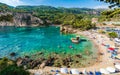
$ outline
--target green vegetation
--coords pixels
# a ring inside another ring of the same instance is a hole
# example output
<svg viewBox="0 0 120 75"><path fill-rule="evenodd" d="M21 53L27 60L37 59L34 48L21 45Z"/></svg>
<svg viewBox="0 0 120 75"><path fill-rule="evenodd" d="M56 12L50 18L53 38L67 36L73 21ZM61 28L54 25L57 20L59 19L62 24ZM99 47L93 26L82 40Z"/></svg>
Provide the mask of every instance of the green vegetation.
<svg viewBox="0 0 120 75"><path fill-rule="evenodd" d="M43 6L45 8L44 11L40 9L37 10L37 12L34 10L36 13L34 13L34 16L38 17L44 20L48 20L52 22L51 23L55 24L68 25L72 25L72 27L81 29L82 30L87 30L92 28L96 26L91 24L91 19L92 17L96 17L98 15L96 14L92 14L92 12L90 16L89 11L96 11L93 9L87 9L73 8L68 8L70 9L66 8L56 8L50 7L48 8L52 8L52 12L51 10L49 11L47 7ZM87 11L88 14L86 14Z"/></svg>
<svg viewBox="0 0 120 75"><path fill-rule="evenodd" d="M101 34L105 34L106 32L102 30L97 31Z"/></svg>
<svg viewBox="0 0 120 75"><path fill-rule="evenodd" d="M110 38L114 38L118 37L117 33L113 32L109 32L108 34Z"/></svg>
<svg viewBox="0 0 120 75"><path fill-rule="evenodd" d="M92 28L95 28L95 24L92 24L90 20L85 20L81 19L83 20L75 20L72 25L73 25L74 28L80 28L80 30L88 30Z"/></svg>
<svg viewBox="0 0 120 75"><path fill-rule="evenodd" d="M0 73L0 75L29 75L29 72L26 71L21 68L14 65L11 65L3 69Z"/></svg>
<svg viewBox="0 0 120 75"><path fill-rule="evenodd" d="M12 6L8 6L7 4L0 3L0 13L2 11L6 12L4 11L12 11L13 9L13 7Z"/></svg>
<svg viewBox="0 0 120 75"><path fill-rule="evenodd" d="M118 8L117 8L113 10L104 11L102 12L100 17L99 18L100 21L112 21L110 20L115 21L115 20L118 21L120 20L120 15L119 17L120 13L120 9Z"/></svg>
<svg viewBox="0 0 120 75"><path fill-rule="evenodd" d="M48 24L46 23L52 24L50 23L55 24L68 25L72 25L72 27L81 29L82 30L87 30L92 28L96 26L93 24L91 24L91 19L94 17L98 17L98 16L102 10L91 9L85 8L69 8L57 7L59 8L48 6L42 6L44 5L38 6L20 6L14 7L16 8L1 3L0 6L1 11L3 12L4 12L8 11L6 12L21 13L31 13L32 15L41 19L44 21L44 24ZM12 22L13 20L13 16L15 15L1 15L0 17L0 21L8 21ZM3 11L2 10L3 8L5 10Z"/></svg>
<svg viewBox="0 0 120 75"><path fill-rule="evenodd" d="M2 58L0 61L0 72L2 70L10 65L14 65L14 62L6 58Z"/></svg>
<svg viewBox="0 0 120 75"><path fill-rule="evenodd" d="M24 68L17 67L14 61L10 60L7 58L3 58L1 59L0 60L0 75L28 75L30 74L23 69Z"/></svg>
<svg viewBox="0 0 120 75"><path fill-rule="evenodd" d="M12 15L6 14L8 15L1 15L0 17L0 21L8 21L13 22L13 15Z"/></svg>

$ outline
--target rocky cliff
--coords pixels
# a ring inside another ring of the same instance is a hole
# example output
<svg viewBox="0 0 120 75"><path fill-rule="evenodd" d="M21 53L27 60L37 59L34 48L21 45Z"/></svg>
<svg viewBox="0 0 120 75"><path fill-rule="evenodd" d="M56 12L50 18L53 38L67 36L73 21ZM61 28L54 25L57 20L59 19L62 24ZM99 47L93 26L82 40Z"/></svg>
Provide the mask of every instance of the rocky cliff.
<svg viewBox="0 0 120 75"><path fill-rule="evenodd" d="M32 13L26 12L22 13L18 13L4 12L6 13L1 12L0 15L0 26L36 26L43 25L44 24L43 20L40 19L32 15ZM9 17L6 16L11 15L13 16L11 18L10 16L10 20L8 19ZM6 17L6 18L5 19L5 17Z"/></svg>

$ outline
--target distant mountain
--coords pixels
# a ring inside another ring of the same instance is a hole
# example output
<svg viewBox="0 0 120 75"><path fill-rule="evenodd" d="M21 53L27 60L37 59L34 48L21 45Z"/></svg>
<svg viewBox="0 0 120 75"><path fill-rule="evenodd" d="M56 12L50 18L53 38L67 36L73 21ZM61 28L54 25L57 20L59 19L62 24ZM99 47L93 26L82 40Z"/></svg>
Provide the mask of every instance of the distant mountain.
<svg viewBox="0 0 120 75"><path fill-rule="evenodd" d="M40 6L18 6L14 9L19 9L27 11L40 11L53 12L59 12L66 13L79 14L84 14L82 13L87 14L98 14L96 15L101 14L99 13L103 10L98 9L100 10L96 9L84 8L70 8L58 7L46 6L42 5Z"/></svg>
<svg viewBox="0 0 120 75"><path fill-rule="evenodd" d="M0 25L5 26L9 26L9 25L11 26L16 25L20 26L33 25L40 25L55 24L72 25L79 25L80 23L79 24L80 20L82 22L85 20L90 20L89 23L91 20L91 18L96 17L98 17L103 10L98 9L82 8L72 8L56 7L42 5L38 6L20 6L14 7L1 3L0 4ZM86 23L89 21L85 22Z"/></svg>
<svg viewBox="0 0 120 75"><path fill-rule="evenodd" d="M0 3L0 11L12 11L14 7L8 5L3 3Z"/></svg>
<svg viewBox="0 0 120 75"><path fill-rule="evenodd" d="M93 14L98 15L99 15L102 10L103 12L103 9L97 9L83 8L71 8L57 7L47 6L43 5L37 6L21 6L13 7L3 3L0 3L0 11L7 11L20 12L51 12L49 13L56 12L66 13L79 14L90 14L95 15Z"/></svg>

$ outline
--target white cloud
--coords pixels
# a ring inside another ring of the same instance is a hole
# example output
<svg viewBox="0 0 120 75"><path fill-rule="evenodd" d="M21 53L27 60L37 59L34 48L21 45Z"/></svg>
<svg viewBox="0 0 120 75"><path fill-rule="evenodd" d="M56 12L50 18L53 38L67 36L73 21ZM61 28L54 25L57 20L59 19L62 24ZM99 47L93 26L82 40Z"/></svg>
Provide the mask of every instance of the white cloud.
<svg viewBox="0 0 120 75"><path fill-rule="evenodd" d="M94 9L104 8L108 8L108 5L98 5L100 6L95 6Z"/></svg>
<svg viewBox="0 0 120 75"><path fill-rule="evenodd" d="M12 6L25 5L25 3L20 0L0 0L1 3L4 3Z"/></svg>

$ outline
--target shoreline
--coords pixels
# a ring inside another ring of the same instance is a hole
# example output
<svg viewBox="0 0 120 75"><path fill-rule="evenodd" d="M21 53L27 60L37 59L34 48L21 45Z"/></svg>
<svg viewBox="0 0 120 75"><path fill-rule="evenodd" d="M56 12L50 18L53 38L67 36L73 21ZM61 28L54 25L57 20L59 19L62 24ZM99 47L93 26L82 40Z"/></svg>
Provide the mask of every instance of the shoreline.
<svg viewBox="0 0 120 75"><path fill-rule="evenodd" d="M93 60L92 59L92 55L91 57L92 51L91 52L92 48L91 49L92 44L91 41L88 41L88 44L82 46L80 45L79 44L77 48L74 48L75 43L73 46L73 49L69 48L71 47L69 46L73 44L70 40L70 38L65 39L69 41L68 44L68 45L63 46L65 48L60 52L57 53L57 52L51 54L43 48L41 49L44 51L40 51L40 52L36 50L37 53L35 53L35 49L33 53L29 51L25 53L18 53L13 51L10 53L9 54L10 57L11 53L16 55L13 56L17 59L19 59L19 57L21 57L21 61L25 62L29 62L28 63L24 65L29 65L30 63L30 67L32 65L34 66L33 68L29 67L32 69L33 69L37 67L39 70L39 65L42 63L44 63L44 61L48 61L50 62L46 64L46 66L61 67L65 66L70 67L77 67L88 66L90 65L89 61L90 61L89 59ZM41 63L37 63L35 67L34 64L34 63L31 62L36 62L35 60L39 61ZM55 59L53 62L55 61L56 62L52 65L48 65L52 63L52 61L51 56L54 60ZM50 56L50 58L48 58L46 54L44 54L48 52ZM58 46L54 46L60 49L61 50L62 48L62 45L61 48L58 47ZM63 51L66 49L68 50L67 52ZM59 53L62 55L60 57L58 54ZM59 33L59 28L57 29L58 31ZM55 66L58 65L59 65L60 62L60 66ZM71 36L69 37L73 37L75 36ZM31 60L33 61L29 61L29 59ZM75 33L74 35L76 36ZM23 59L25 58L26 60ZM70 45L69 44L70 41ZM83 47L84 49L82 49ZM85 49L85 51L83 50ZM18 55L22 55L20 56ZM65 64L64 62L65 60ZM20 64L22 64L21 62ZM82 39L82 36L81 37ZM63 42L62 43L63 45ZM82 50L84 51L81 51ZM67 53L68 52L68 55ZM23 58L22 56L23 55ZM37 59L34 59L35 58Z"/></svg>
<svg viewBox="0 0 120 75"><path fill-rule="evenodd" d="M109 58L111 56L109 55L111 54L107 53L106 48L101 45L101 43L96 43L98 42L97 39L99 40L102 39L98 37L99 35L104 37L105 40L104 43L109 43L111 45L112 44L113 46L113 42L109 40L107 36L105 35L100 34L96 33L91 34L94 35L92 34L97 35L96 37L98 38L94 39L91 39L91 37L84 34L85 31L81 32L80 30L75 30L77 31L76 34L85 36L86 37L93 42L95 46L96 46L98 51L97 54L102 53L104 54L102 55L98 55L98 57L96 61L98 62L96 62L92 65L87 67L77 68L75 68L79 70L80 71L84 71L82 70L86 69L86 71L99 71L101 67L102 68L105 68L109 66L113 67L114 60L113 60ZM43 69L37 69L40 70L43 72L49 73L51 70L60 70L60 68L56 67L49 67L47 66ZM70 70L71 69L73 68L68 68L69 72ZM32 74L32 70L28 70L31 72ZM92 33L88 31L86 31L89 33ZM35 69L34 70L35 72Z"/></svg>
<svg viewBox="0 0 120 75"><path fill-rule="evenodd" d="M97 52L98 57L94 59L96 60L91 62L93 63L91 65L86 67L76 68L77 69L80 71L83 71L85 69L88 71L96 71L94 70L99 71L100 68L105 68L109 66L113 66L113 62L115 61L110 58L110 54L108 53L107 52L106 48L100 44L102 44L102 43L106 44L110 44L112 47L114 45L113 41L110 41L106 35L101 34L89 31L82 31L75 29L72 30L75 31L76 36L79 35L81 35L87 37L89 41L90 40L97 49L94 49L98 51ZM35 73L35 69L37 71L43 70L41 71L48 73L46 72L51 72L51 70L60 70L60 67L45 66L45 68L34 69L30 69L29 71L32 73ZM72 68L68 68L69 72ZM98 54L103 53L103 55L100 55ZM34 72L31 71L33 70Z"/></svg>

